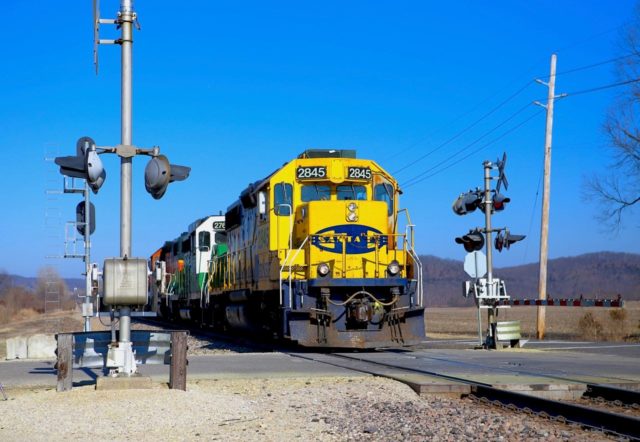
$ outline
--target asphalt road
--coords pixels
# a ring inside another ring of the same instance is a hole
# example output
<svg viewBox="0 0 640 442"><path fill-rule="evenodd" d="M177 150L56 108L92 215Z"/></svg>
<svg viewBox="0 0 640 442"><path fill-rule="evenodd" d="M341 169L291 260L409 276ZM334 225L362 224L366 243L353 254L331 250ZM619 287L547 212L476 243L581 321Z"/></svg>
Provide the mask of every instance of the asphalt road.
<svg viewBox="0 0 640 442"><path fill-rule="evenodd" d="M619 344L549 341L527 343L524 349L495 351L473 350L474 341L439 341L435 346L431 341L415 351L351 352L347 355L378 362L398 364L431 372L462 375L475 378L508 379L518 376L545 376L605 383L634 383L640 386L640 344ZM271 378L282 378L328 376L365 376L361 373L298 357L292 353L250 353L189 356L188 379ZM0 361L0 382L6 388L22 386L36 386L55 387L57 379L53 361L31 360ZM159 382L168 382L169 367L165 365L141 365L138 372ZM85 385L95 383L96 378L103 375L102 370L90 369L75 369L73 375L74 385Z"/></svg>

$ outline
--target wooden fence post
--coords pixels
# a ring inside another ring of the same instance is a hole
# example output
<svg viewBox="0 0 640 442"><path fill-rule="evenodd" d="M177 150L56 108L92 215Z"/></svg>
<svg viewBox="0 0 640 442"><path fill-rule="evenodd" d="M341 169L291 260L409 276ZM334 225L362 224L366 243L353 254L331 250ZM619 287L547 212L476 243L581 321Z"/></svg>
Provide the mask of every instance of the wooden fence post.
<svg viewBox="0 0 640 442"><path fill-rule="evenodd" d="M172 389L178 389L186 391L187 365L187 332L183 331L175 331L171 333L171 353L170 372L169 387Z"/></svg>
<svg viewBox="0 0 640 442"><path fill-rule="evenodd" d="M57 354L57 361L56 365L57 373L57 392L70 391L72 387L73 362L72 358L73 334L68 333L56 334L57 346L56 352Z"/></svg>

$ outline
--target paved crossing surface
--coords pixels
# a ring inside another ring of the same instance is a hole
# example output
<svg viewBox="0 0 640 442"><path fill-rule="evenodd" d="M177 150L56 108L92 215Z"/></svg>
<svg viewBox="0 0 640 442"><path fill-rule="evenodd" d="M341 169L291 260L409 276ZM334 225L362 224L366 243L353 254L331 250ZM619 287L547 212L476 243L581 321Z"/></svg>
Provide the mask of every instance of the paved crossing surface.
<svg viewBox="0 0 640 442"><path fill-rule="evenodd" d="M351 352L346 354L366 360L403 365L409 368L452 375L462 375L479 379L508 379L530 375L534 377L543 376L603 383L640 385L640 344L619 344L553 341L527 343L524 349L492 351L473 350L474 341L427 341L421 347L412 351L401 350L378 352ZM367 376L362 373L299 357L293 353L253 353L189 356L188 380L201 379L314 377L319 376ZM23 386L41 386L55 388L57 378L53 361L31 360L0 361L0 382L7 388ZM159 382L168 382L169 367L165 365L139 365L139 372ZM94 383L96 378L103 375L101 370L75 369L73 375L74 385L86 385Z"/></svg>

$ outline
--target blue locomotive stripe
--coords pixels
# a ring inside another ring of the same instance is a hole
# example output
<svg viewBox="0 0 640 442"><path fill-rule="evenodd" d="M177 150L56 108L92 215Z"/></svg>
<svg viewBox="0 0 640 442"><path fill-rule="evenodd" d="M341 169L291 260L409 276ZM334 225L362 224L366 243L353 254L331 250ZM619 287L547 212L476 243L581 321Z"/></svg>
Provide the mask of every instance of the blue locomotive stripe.
<svg viewBox="0 0 640 442"><path fill-rule="evenodd" d="M340 254L343 254L343 243L345 247L346 254L359 254L368 253L374 251L376 247L380 248L387 245L387 236L372 236L375 235L382 235L382 232L372 227L364 225L346 224L333 226L317 231L310 241L312 245L324 251ZM347 236L343 241L341 237L343 235Z"/></svg>

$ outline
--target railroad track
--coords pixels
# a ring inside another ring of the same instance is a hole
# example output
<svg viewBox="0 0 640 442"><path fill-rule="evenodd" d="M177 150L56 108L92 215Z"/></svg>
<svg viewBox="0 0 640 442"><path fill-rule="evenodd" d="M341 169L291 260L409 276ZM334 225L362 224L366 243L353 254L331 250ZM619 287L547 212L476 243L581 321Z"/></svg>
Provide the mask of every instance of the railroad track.
<svg viewBox="0 0 640 442"><path fill-rule="evenodd" d="M421 376L448 381L466 386L465 393L461 393L481 402L511 410L533 414L569 424L575 423L596 430L634 440L640 440L640 418L612 411L611 409L621 410L624 406L637 410L640 406L640 392L605 385L584 383L573 379L537 373L534 376L585 384L585 392L581 403L548 399L494 387L490 384L422 369L410 368L405 365L389 362L372 361L361 357L362 353L322 353L293 347L289 345L283 346L272 341L258 342L253 339L220 333L207 329L187 327L192 334L201 338L220 340L254 348L258 351L282 351L292 356L404 382L416 390L416 382L406 381ZM177 324L145 318L142 322L159 326L171 327ZM521 369L504 368L500 370L521 374L534 374ZM456 362L465 365L486 369L482 364ZM443 359L430 356L423 359Z"/></svg>
<svg viewBox="0 0 640 442"><path fill-rule="evenodd" d="M471 397L486 403L508 409L533 414L562 422L579 425L632 440L640 440L640 418L604 410L598 407L578 404L573 402L548 399L494 387L489 384L417 368L410 368L392 363L367 360L356 354L326 354L288 353L292 356L329 364L336 366L405 382L415 390L420 376L449 381L466 386ZM634 406L640 405L640 392L603 385L584 383L586 387L585 396L590 397L600 397L607 401Z"/></svg>

